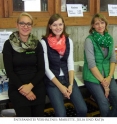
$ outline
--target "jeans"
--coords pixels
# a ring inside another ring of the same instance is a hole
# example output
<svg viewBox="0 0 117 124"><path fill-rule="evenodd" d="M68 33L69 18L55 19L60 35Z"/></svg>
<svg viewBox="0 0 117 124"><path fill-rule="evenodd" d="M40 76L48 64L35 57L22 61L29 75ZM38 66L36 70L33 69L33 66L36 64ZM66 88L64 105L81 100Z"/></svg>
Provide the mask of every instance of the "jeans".
<svg viewBox="0 0 117 124"><path fill-rule="evenodd" d="M57 117L66 117L66 110L64 104L64 97L60 90L59 90L57 86L53 86L48 84L49 85L46 85L47 94L55 111L56 118ZM80 117L86 117L87 111L87 107L85 102L77 85L76 81L74 80L73 88L72 93L70 97L70 99L74 106L77 113L77 116ZM61 83L67 87L68 87L69 83L67 82L66 81L64 76L60 76L59 78L58 76L58 79Z"/></svg>
<svg viewBox="0 0 117 124"><path fill-rule="evenodd" d="M91 83L93 82L84 81L85 84L88 89L91 93L97 103L99 107L100 111L102 117L117 117L117 84L114 79L112 79L109 87L110 89L109 95L108 98L105 97L104 92L103 86L101 84ZM110 106L111 104L112 108L110 110Z"/></svg>

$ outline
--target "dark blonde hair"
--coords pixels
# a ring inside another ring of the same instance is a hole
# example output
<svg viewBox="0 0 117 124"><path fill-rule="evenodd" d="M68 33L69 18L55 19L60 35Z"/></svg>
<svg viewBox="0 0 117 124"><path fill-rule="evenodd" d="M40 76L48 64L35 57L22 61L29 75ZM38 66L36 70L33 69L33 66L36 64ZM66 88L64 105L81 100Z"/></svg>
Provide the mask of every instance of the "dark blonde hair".
<svg viewBox="0 0 117 124"><path fill-rule="evenodd" d="M24 12L22 13L21 13L17 19L17 23L19 23L19 21L22 16L26 16L30 18L32 22L33 25L33 17L28 13Z"/></svg>
<svg viewBox="0 0 117 124"><path fill-rule="evenodd" d="M53 14L50 18L47 25L46 29L46 33L45 36L41 36L43 37L47 37L46 38L51 34L53 35L51 36L55 36L55 35L50 28L50 24L51 25L56 21L59 19L63 19L62 20L64 27L63 31L61 35L61 37L64 33L65 36L70 36L66 33L65 29L65 25L64 20L62 16L58 14Z"/></svg>
<svg viewBox="0 0 117 124"><path fill-rule="evenodd" d="M108 23L105 17L102 15L98 13L94 15L91 22L91 27L89 31L89 33L92 33L95 29L94 30L93 26L95 22L95 19L98 18L103 21L104 21L106 25L105 28L105 32L107 32L109 30L107 29Z"/></svg>

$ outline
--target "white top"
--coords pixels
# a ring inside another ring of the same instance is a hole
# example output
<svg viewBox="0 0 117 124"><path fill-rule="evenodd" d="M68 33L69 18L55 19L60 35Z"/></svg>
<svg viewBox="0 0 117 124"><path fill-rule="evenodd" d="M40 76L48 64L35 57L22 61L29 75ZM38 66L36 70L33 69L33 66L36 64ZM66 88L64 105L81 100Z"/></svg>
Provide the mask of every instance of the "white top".
<svg viewBox="0 0 117 124"><path fill-rule="evenodd" d="M50 70L49 66L48 57L47 50L47 46L45 40L42 39L41 42L44 52L45 66L45 73L47 77L51 80L55 77L55 76L51 70ZM69 38L70 47L70 51L67 62L68 70L68 71L73 70L74 70L74 66L73 53L73 41ZM64 74L61 68L60 70L60 76L63 76ZM62 58L62 56L59 57Z"/></svg>

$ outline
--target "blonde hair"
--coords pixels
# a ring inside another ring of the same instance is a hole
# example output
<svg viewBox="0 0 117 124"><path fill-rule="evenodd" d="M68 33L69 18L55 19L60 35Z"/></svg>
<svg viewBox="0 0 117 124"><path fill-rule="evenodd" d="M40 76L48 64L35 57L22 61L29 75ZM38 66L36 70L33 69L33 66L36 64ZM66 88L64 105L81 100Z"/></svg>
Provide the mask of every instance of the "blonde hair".
<svg viewBox="0 0 117 124"><path fill-rule="evenodd" d="M25 12L24 12L22 13L21 13L17 19L17 23L19 23L19 21L22 16L26 16L30 18L32 22L33 25L33 17L29 14Z"/></svg>

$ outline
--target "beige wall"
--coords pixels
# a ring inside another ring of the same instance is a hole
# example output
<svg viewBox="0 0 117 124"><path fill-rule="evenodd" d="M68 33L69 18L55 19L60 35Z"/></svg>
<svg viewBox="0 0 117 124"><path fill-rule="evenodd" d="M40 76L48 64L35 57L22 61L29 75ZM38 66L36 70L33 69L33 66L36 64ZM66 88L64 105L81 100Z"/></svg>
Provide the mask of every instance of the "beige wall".
<svg viewBox="0 0 117 124"><path fill-rule="evenodd" d="M88 26L68 26L66 29L68 34L70 34L70 38L73 40L74 46L74 61L81 61L83 60L83 56L84 44L85 39L89 33L88 32L90 27ZM109 29L109 33L113 36L115 43L116 47L117 45L117 25L111 25L107 28ZM38 28L34 28L32 32L33 34L37 36L40 41L41 37L41 36L45 34L45 27L42 27ZM4 68L2 57L2 54L0 54L0 69ZM6 31L14 31L17 29L6 29ZM1 29L0 31L5 31Z"/></svg>

